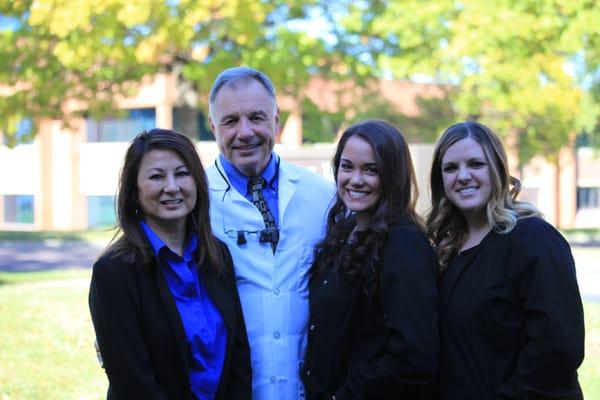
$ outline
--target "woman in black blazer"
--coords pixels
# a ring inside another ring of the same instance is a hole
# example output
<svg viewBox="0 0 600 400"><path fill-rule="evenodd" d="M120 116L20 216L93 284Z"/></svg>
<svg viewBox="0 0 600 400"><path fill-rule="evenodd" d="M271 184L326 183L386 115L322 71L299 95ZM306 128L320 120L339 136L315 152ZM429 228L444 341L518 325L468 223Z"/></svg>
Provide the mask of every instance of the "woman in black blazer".
<svg viewBox="0 0 600 400"><path fill-rule="evenodd" d="M583 359L584 341L583 311L575 274L575 267L568 243L552 226L540 218L540 214L531 204L515 201L520 189L520 182L509 175L506 155L499 139L488 127L476 122L461 122L448 128L436 145L431 172L432 211L428 219L428 232L437 249L441 264L440 289L441 307L441 354L440 369L442 398L452 400L533 399L574 400L582 398L576 372Z"/></svg>
<svg viewBox="0 0 600 400"><path fill-rule="evenodd" d="M205 174L193 143L185 136L172 131L154 129L138 135L131 143L127 151L119 182L117 213L121 235L94 264L89 297L89 304L100 354L109 382L107 399L251 399L251 375L249 349L230 256L227 248L212 235L208 213L208 196Z"/></svg>
<svg viewBox="0 0 600 400"><path fill-rule="evenodd" d="M310 316L307 354L302 374L308 399L432 399L431 389L437 370L438 343L437 298L435 281L436 259L414 209L417 196L415 178L408 146L397 129L385 121L369 120L350 127L341 136L333 161L337 191L336 201L328 216L328 231L325 239L317 248L310 281Z"/></svg>

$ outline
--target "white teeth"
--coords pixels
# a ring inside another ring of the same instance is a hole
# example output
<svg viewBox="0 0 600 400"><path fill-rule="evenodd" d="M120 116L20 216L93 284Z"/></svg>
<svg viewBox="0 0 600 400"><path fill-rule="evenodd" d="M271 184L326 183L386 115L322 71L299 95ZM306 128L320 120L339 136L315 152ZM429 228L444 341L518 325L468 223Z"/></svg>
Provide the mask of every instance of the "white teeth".
<svg viewBox="0 0 600 400"><path fill-rule="evenodd" d="M459 194L460 193L466 194L474 192L477 189L474 187L466 187L468 188L463 188L458 190Z"/></svg>
<svg viewBox="0 0 600 400"><path fill-rule="evenodd" d="M348 194L349 194L351 198L361 198L366 196L367 194L366 192L362 192L356 191L348 190Z"/></svg>
<svg viewBox="0 0 600 400"><path fill-rule="evenodd" d="M259 144L247 144L245 145L240 145L236 146L237 149L242 150L248 150L253 149L259 146Z"/></svg>
<svg viewBox="0 0 600 400"><path fill-rule="evenodd" d="M176 199L172 200L164 200L160 202L163 204L177 204L182 202L184 200L179 199Z"/></svg>

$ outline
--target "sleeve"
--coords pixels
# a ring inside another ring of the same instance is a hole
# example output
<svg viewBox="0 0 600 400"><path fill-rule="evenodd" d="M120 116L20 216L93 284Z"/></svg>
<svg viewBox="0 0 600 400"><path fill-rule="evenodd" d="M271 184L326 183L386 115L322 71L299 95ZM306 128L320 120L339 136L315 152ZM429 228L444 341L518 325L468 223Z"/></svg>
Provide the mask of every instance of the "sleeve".
<svg viewBox="0 0 600 400"><path fill-rule="evenodd" d="M436 376L439 345L438 320L438 302L435 275L436 262L433 250L423 235L413 229L401 229L397 228L392 230L383 248L379 281L382 298L385 326L389 334L389 339L385 351L367 364L358 365L350 370L346 382L334 395L337 400L381 397L378 393L386 393L387 388L393 388L395 398L413 398L431 386Z"/></svg>
<svg viewBox="0 0 600 400"><path fill-rule="evenodd" d="M229 378L227 394L227 398L232 400L247 399L251 399L252 395L252 373L250 357L250 351L245 324L233 269L233 263L229 252L223 244L225 249L228 272L226 272L230 278L230 285L231 291L234 297L235 313L236 318L235 325L234 340L231 360L230 365Z"/></svg>
<svg viewBox="0 0 600 400"><path fill-rule="evenodd" d="M576 278L574 261L569 245L553 227L543 221L520 221L525 227L521 229L515 228L513 247L510 258L511 277L523 307L526 342L519 354L514 371L507 382L499 390L497 399L582 399L576 371L584 357L584 330L583 309Z"/></svg>
<svg viewBox="0 0 600 400"><path fill-rule="evenodd" d="M117 398L128 399L167 399L167 396L157 381L140 331L137 312L133 299L131 282L127 282L123 273L125 266L107 258L102 258L94 264L89 295L89 306L98 344L104 367L110 383L110 391L115 394Z"/></svg>

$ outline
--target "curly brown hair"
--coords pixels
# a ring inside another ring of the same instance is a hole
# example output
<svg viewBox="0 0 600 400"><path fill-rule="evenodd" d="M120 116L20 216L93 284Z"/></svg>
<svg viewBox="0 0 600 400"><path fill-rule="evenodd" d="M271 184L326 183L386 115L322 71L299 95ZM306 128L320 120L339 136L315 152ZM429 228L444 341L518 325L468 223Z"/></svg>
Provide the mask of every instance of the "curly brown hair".
<svg viewBox="0 0 600 400"><path fill-rule="evenodd" d="M374 152L377 169L381 184L381 196L366 229L356 233L355 240L348 242L349 237L356 224L356 217L346 206L337 192L335 203L328 213L326 238L315 247L315 259L312 270L312 277L319 276L334 264L341 278L346 279L361 277L365 291L371 296L376 289L377 267L380 261L380 251L392 225L405 221L415 224L422 229L422 223L415 210L418 193L412 161L408 146L400 131L388 122L380 120L367 120L351 126L342 134L332 161L334 176L337 184L341 156L345 146L350 138L356 136L369 143Z"/></svg>

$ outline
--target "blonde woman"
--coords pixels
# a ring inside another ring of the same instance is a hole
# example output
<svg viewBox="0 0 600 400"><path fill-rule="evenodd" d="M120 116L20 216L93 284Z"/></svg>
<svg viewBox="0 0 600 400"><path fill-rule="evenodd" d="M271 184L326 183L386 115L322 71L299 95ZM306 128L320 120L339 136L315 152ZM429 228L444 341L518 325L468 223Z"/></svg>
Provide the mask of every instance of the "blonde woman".
<svg viewBox="0 0 600 400"><path fill-rule="evenodd" d="M575 266L569 245L556 229L542 219L533 205L515 200L520 188L520 182L509 175L506 154L499 139L488 127L476 122L460 122L448 128L436 144L430 179L432 198L432 209L427 222L427 231L436 248L441 267L439 285L441 304L441 348L440 371L442 398L466 400L507 399L583 399L576 372L584 357L584 329L582 305L575 275Z"/></svg>

